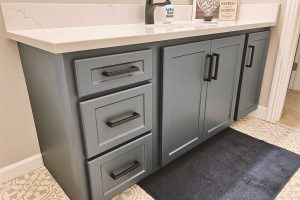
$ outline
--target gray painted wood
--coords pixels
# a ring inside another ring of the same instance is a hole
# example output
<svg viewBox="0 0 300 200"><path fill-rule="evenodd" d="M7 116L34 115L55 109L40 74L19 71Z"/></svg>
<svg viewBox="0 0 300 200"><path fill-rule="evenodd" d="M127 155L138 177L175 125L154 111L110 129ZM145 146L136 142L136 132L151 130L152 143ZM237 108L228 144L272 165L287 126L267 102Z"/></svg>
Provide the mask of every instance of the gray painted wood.
<svg viewBox="0 0 300 200"><path fill-rule="evenodd" d="M159 96L160 98L160 83L159 81L161 72L160 71L160 64L161 66L160 57L161 54L160 49L161 45L167 45L164 43L146 43L148 44L143 44L128 46L124 46L116 48L110 48L93 50L80 52L76 52L68 53L63 55L64 59L65 68L69 70L70 78L75 78L74 60L83 59L93 57L105 56L109 55L118 54L122 54L128 52L142 51L145 49L152 49L152 61L153 63L152 68L153 72L153 76L151 80L140 83L131 84L120 88L114 89L108 91L95 94L88 97L78 98L76 84L71 85L71 80L69 87L75 87L71 90L76 92L76 107L82 101L88 100L93 98L97 98L103 96L135 87L139 86L146 83L152 82L152 136L153 144L152 152L153 159L152 159L154 171L159 169L161 165L160 162L160 135L159 131L160 115L159 103L160 101ZM173 41L173 43L179 43L183 41ZM72 80L76 83L76 79ZM84 139L82 139L84 146ZM79 110L79 116L80 114L80 108ZM81 123L81 121L78 122Z"/></svg>
<svg viewBox="0 0 300 200"><path fill-rule="evenodd" d="M133 88L149 82L152 82L152 154L152 173L161 167L161 118L162 76L163 64L161 59L162 55L161 48L178 45L203 41L232 36L269 30L268 28L257 29L187 38L157 42L111 48L99 49L55 55L23 44L19 44L19 49L29 94L40 146L45 165L69 197L73 200L84 200L91 199L90 193L90 189L85 148L84 149L83 128L81 122L81 117L79 104L80 102L107 95L127 89ZM145 81L126 85L82 97L78 97L76 75L74 64L74 60L85 59L139 51L143 51L146 49L152 49L152 79Z"/></svg>
<svg viewBox="0 0 300 200"><path fill-rule="evenodd" d="M203 98L205 90L204 91L205 86L203 80L204 68L206 61L206 55L210 52L211 44L211 40L207 41L164 48L163 55L164 55L163 66L163 86L162 119L162 166L194 147L202 141L203 126L204 100Z"/></svg>
<svg viewBox="0 0 300 200"><path fill-rule="evenodd" d="M262 82L267 54L268 47L269 45L270 31L261 32L249 34L248 42L246 52L245 62L243 68L243 73L241 73L241 81L239 91L239 95L237 99L236 120L238 120L257 109L258 105ZM250 64L252 53L252 49L248 48L253 45L255 48L253 56L253 60L252 67L246 67Z"/></svg>
<svg viewBox="0 0 300 200"><path fill-rule="evenodd" d="M204 133L204 141L224 129L228 127L233 121L236 101L235 101L237 93L239 77L241 67L245 36L245 35L218 39L212 41L212 54L215 53L220 54L218 76L217 80L213 80L210 82L208 82L206 96L205 114ZM213 71L216 69L214 67Z"/></svg>
<svg viewBox="0 0 300 200"><path fill-rule="evenodd" d="M76 74L78 90L79 97L80 97L107 90L142 81L152 79L152 50L145 50L143 51L138 51L127 53L96 57L83 59L79 59L74 61L75 65ZM139 68L139 71L135 72L128 73L111 77L106 77L101 73L105 72L103 71L110 72L127 69L133 66Z"/></svg>
<svg viewBox="0 0 300 200"><path fill-rule="evenodd" d="M94 99L80 103L82 120L83 124L85 144L87 155L88 158L92 157L142 134L152 129L152 84L148 84L142 86ZM140 115L140 117L115 127L109 127L107 124L108 121L117 121L125 118L135 112Z"/></svg>
<svg viewBox="0 0 300 200"><path fill-rule="evenodd" d="M103 200L110 199L114 196L137 182L147 175L151 172L152 162L152 133L142 137L100 157L93 160L88 163L89 172L92 195L92 200ZM112 173L120 173L130 167L134 161L137 161L142 165L125 174L119 178L115 180L111 177Z"/></svg>
<svg viewBox="0 0 300 200"><path fill-rule="evenodd" d="M22 44L18 44L29 95L39 142L43 158L43 162L51 174L64 190L70 199L75 200L83 200L90 199L88 180L86 173L84 150L82 144L79 120L80 115L77 111L77 104L76 99L78 98L75 91L75 84L72 80L73 74L69 72L70 68L65 68L63 55L57 55L50 53Z"/></svg>

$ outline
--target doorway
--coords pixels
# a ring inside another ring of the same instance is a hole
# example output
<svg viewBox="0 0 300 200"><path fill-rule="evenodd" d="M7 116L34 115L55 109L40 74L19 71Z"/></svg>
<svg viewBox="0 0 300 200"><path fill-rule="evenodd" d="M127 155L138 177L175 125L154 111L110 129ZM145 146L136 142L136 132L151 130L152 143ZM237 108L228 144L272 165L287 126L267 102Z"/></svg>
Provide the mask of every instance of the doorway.
<svg viewBox="0 0 300 200"><path fill-rule="evenodd" d="M294 128L300 129L300 49L299 40L298 42L297 50L296 52L294 60L292 69L288 88L284 106L283 109L281 117L280 122L286 125L290 126Z"/></svg>
<svg viewBox="0 0 300 200"><path fill-rule="evenodd" d="M295 54L297 49L297 43L299 39L300 31L300 1L288 0L286 2L286 6L283 25L278 52L273 78L270 94L269 101L266 114L266 121L272 122L274 123L280 121L284 105L290 78L293 62L295 58Z"/></svg>

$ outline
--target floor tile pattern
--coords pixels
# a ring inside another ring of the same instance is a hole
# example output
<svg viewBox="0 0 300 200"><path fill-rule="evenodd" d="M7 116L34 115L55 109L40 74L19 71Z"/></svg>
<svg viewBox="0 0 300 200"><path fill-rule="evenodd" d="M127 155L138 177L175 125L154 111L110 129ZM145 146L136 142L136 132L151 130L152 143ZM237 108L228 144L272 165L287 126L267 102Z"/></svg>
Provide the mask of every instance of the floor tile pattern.
<svg viewBox="0 0 300 200"><path fill-rule="evenodd" d="M131 187L124 191L120 194L114 197L112 200L154 200L151 196L146 193L142 188L137 185L135 185Z"/></svg>
<svg viewBox="0 0 300 200"><path fill-rule="evenodd" d="M24 175L0 185L0 200L70 200L52 177L45 167L42 167ZM275 124L268 123L258 119L247 117L232 125L232 128L247 134L251 136L300 154L300 132ZM276 200L300 200L300 171L299 169L283 189L277 197ZM137 185L134 185L112 199L115 200L155 200Z"/></svg>
<svg viewBox="0 0 300 200"><path fill-rule="evenodd" d="M24 175L0 185L0 200L69 200L69 199L45 167L41 167L25 175Z"/></svg>

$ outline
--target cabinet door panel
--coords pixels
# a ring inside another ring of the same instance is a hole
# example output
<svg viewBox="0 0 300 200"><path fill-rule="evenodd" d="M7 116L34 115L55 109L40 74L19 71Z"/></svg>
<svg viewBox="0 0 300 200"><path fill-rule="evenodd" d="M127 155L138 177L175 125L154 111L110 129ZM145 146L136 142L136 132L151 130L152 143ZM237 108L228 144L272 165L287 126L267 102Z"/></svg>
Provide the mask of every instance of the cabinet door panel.
<svg viewBox="0 0 300 200"><path fill-rule="evenodd" d="M212 41L212 54L220 54L217 80L212 80L208 82L206 98L205 119L205 123L204 130L205 134L204 139L206 139L212 136L228 126L232 123L234 115L235 103L236 96L238 87L238 80L240 72L244 42L245 36L238 36L234 37L219 39ZM214 63L213 74L215 73L216 67L216 59L214 59Z"/></svg>
<svg viewBox="0 0 300 200"><path fill-rule="evenodd" d="M248 43L246 52L245 63L242 70L241 76L242 76L241 83L238 96L238 101L235 120L238 120L243 117L255 110L258 106L258 104L261 88L262 81L267 53L270 35L270 31L266 31L264 32L254 33L249 35Z"/></svg>
<svg viewBox="0 0 300 200"><path fill-rule="evenodd" d="M200 106L203 106L204 84L203 80L204 66L206 62L206 56L210 51L211 45L211 41L204 41L206 42L201 42L182 45L164 48L163 79L163 105L162 128L162 164L164 165L187 151L198 144L202 141L203 125L203 108Z"/></svg>

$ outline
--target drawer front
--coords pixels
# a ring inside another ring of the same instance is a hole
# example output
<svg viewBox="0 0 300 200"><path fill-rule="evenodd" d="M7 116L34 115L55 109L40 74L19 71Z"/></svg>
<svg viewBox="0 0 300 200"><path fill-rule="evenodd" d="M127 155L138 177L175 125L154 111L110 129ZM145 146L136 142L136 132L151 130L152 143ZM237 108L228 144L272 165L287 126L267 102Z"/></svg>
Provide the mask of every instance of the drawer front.
<svg viewBox="0 0 300 200"><path fill-rule="evenodd" d="M82 117L87 156L89 158L129 140L152 129L152 84L148 84L143 86L138 87L88 101L80 103Z"/></svg>
<svg viewBox="0 0 300 200"><path fill-rule="evenodd" d="M80 97L107 90L131 84L142 81L152 79L152 50L145 50L141 51L105 56L85 59L75 60L75 67L77 83L78 90L78 94Z"/></svg>
<svg viewBox="0 0 300 200"><path fill-rule="evenodd" d="M152 164L152 135L151 133L147 135L121 147L111 152L88 163L92 198L94 200L100 200L109 199L116 195L128 187L136 183L151 172Z"/></svg>

